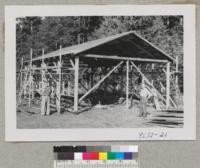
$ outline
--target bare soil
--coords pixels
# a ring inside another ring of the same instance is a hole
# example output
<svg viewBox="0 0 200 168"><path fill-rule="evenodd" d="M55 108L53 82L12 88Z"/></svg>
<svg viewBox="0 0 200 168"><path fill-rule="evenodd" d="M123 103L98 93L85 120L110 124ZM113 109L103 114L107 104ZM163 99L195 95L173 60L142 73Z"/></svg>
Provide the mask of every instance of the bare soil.
<svg viewBox="0 0 200 168"><path fill-rule="evenodd" d="M102 106L100 107L96 106L90 109L78 114L74 114L69 112L63 112L62 114L58 114L55 110L51 109L52 114L48 116L41 116L40 111L40 107L33 107L29 109L25 106L20 106L17 112L17 128L24 129L48 128L126 128L149 127L145 123L149 119L145 119L138 116L139 110L137 106L132 107L131 109L127 109L125 105ZM151 107L147 107L148 111L155 110Z"/></svg>

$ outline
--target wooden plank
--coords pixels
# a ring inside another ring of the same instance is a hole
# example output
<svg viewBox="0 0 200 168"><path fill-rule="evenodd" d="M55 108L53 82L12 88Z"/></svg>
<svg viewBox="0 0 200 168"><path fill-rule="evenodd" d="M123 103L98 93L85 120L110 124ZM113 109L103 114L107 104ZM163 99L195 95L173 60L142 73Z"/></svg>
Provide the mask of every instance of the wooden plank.
<svg viewBox="0 0 200 168"><path fill-rule="evenodd" d="M106 75L95 85L87 92L86 91L85 95L84 95L79 99L79 103L81 101L95 89L109 76L111 75L109 74L111 74L124 62L122 61L118 64Z"/></svg>
<svg viewBox="0 0 200 168"><path fill-rule="evenodd" d="M78 110L78 100L79 102L78 97L78 86L79 80L78 82L79 78L78 80L79 76L78 77L79 73L79 57L75 57L75 69L74 84L74 111L77 112Z"/></svg>
<svg viewBox="0 0 200 168"><path fill-rule="evenodd" d="M152 122L154 123L150 122L147 122L149 123L145 123L145 125L154 126L154 127L157 126L162 127L175 128L182 128L183 126L183 124L171 125L169 124L165 125L167 124L157 123Z"/></svg>
<svg viewBox="0 0 200 168"><path fill-rule="evenodd" d="M183 117L175 117L169 116L171 117L163 116L151 116L150 119L152 120L156 120L154 119L159 120L173 121L183 121Z"/></svg>
<svg viewBox="0 0 200 168"><path fill-rule="evenodd" d="M168 108L170 109L164 109L152 111L152 112L156 112L154 113L159 112L163 112L176 113L183 113L183 109L179 109L171 108L173 109Z"/></svg>
<svg viewBox="0 0 200 168"><path fill-rule="evenodd" d="M167 120L163 119L158 119L160 118L156 119L151 119L151 121L165 124L167 125L168 124L183 124L183 120L167 119L169 120L165 119Z"/></svg>
<svg viewBox="0 0 200 168"><path fill-rule="evenodd" d="M151 112L149 113L153 116L172 116L183 117L183 113L177 113L163 112Z"/></svg>
<svg viewBox="0 0 200 168"><path fill-rule="evenodd" d="M88 54L86 55L82 55L83 57L94 58L104 59L119 60L127 60L134 61L149 62L153 62L166 63L167 61L168 60L153 59L145 59L141 58L125 57L118 56L112 55L114 56L106 55L98 55L92 54Z"/></svg>

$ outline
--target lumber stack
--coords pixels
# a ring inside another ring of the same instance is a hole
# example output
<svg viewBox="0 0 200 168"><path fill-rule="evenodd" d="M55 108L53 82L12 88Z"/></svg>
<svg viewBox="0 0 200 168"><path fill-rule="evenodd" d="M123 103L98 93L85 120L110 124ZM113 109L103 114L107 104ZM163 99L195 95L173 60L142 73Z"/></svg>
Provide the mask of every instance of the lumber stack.
<svg viewBox="0 0 200 168"><path fill-rule="evenodd" d="M184 118L183 114L184 116L183 110L173 109L164 109L166 110L162 110L151 112L147 121L146 124L152 126L157 126L173 128L178 128L183 127L183 122Z"/></svg>

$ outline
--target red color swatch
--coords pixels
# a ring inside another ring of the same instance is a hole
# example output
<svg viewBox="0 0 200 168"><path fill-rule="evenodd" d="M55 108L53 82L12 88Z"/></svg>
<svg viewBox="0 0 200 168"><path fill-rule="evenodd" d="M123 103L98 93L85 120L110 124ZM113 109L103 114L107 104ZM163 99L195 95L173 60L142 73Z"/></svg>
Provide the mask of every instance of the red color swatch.
<svg viewBox="0 0 200 168"><path fill-rule="evenodd" d="M90 155L91 158L89 159L94 160L99 160L99 153L97 152L93 152L91 153L90 154Z"/></svg>

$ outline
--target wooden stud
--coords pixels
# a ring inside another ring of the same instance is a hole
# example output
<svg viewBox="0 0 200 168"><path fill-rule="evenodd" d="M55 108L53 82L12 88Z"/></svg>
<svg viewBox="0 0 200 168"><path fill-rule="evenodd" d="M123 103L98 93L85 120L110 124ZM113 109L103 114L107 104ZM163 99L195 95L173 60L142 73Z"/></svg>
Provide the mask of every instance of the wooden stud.
<svg viewBox="0 0 200 168"><path fill-rule="evenodd" d="M30 109L31 103L31 96L32 86L32 59L33 51L31 47L30 54L30 60L31 58L30 65L30 74L29 79L30 81L31 80L30 82L29 80L29 107Z"/></svg>
<svg viewBox="0 0 200 168"><path fill-rule="evenodd" d="M93 85L93 79L94 69L95 68L91 67L90 80L90 86L92 89Z"/></svg>
<svg viewBox="0 0 200 168"><path fill-rule="evenodd" d="M23 70L22 72L23 66L23 56L21 60L21 64L20 75L19 73L20 77L20 81L19 92L19 99L17 104L17 108L20 103L21 105L21 100L23 92L22 89L23 91Z"/></svg>
<svg viewBox="0 0 200 168"><path fill-rule="evenodd" d="M60 66L59 64L58 66L58 72L59 76L58 87L59 96L58 94L58 104L56 104L60 107L57 108L58 110L59 115L61 112L61 86L62 82L61 84L62 78L62 72L61 65L62 61L61 63L62 59L61 50L62 50L62 46L60 45L59 61Z"/></svg>
<svg viewBox="0 0 200 168"><path fill-rule="evenodd" d="M166 73L166 107L167 109L170 105L170 62L168 62L166 66L167 66Z"/></svg>
<svg viewBox="0 0 200 168"><path fill-rule="evenodd" d="M179 59L178 61L178 56L176 56L176 77L175 82L176 80L176 85L178 86L178 67L179 61L178 63ZM177 88L178 88L179 87L177 87Z"/></svg>
<svg viewBox="0 0 200 168"><path fill-rule="evenodd" d="M23 71L22 73L23 65L23 59L22 57L21 64L20 77L20 88L22 88L23 82Z"/></svg>
<svg viewBox="0 0 200 168"><path fill-rule="evenodd" d="M41 77L42 81L42 92L44 92L44 78L45 72L43 67L42 69ZM41 68L43 66L44 62L44 49L42 49L42 64Z"/></svg>
<svg viewBox="0 0 200 168"><path fill-rule="evenodd" d="M77 112L78 110L78 90L79 76L78 77L79 73L79 57L75 57L75 66L74 81L74 111Z"/></svg>

